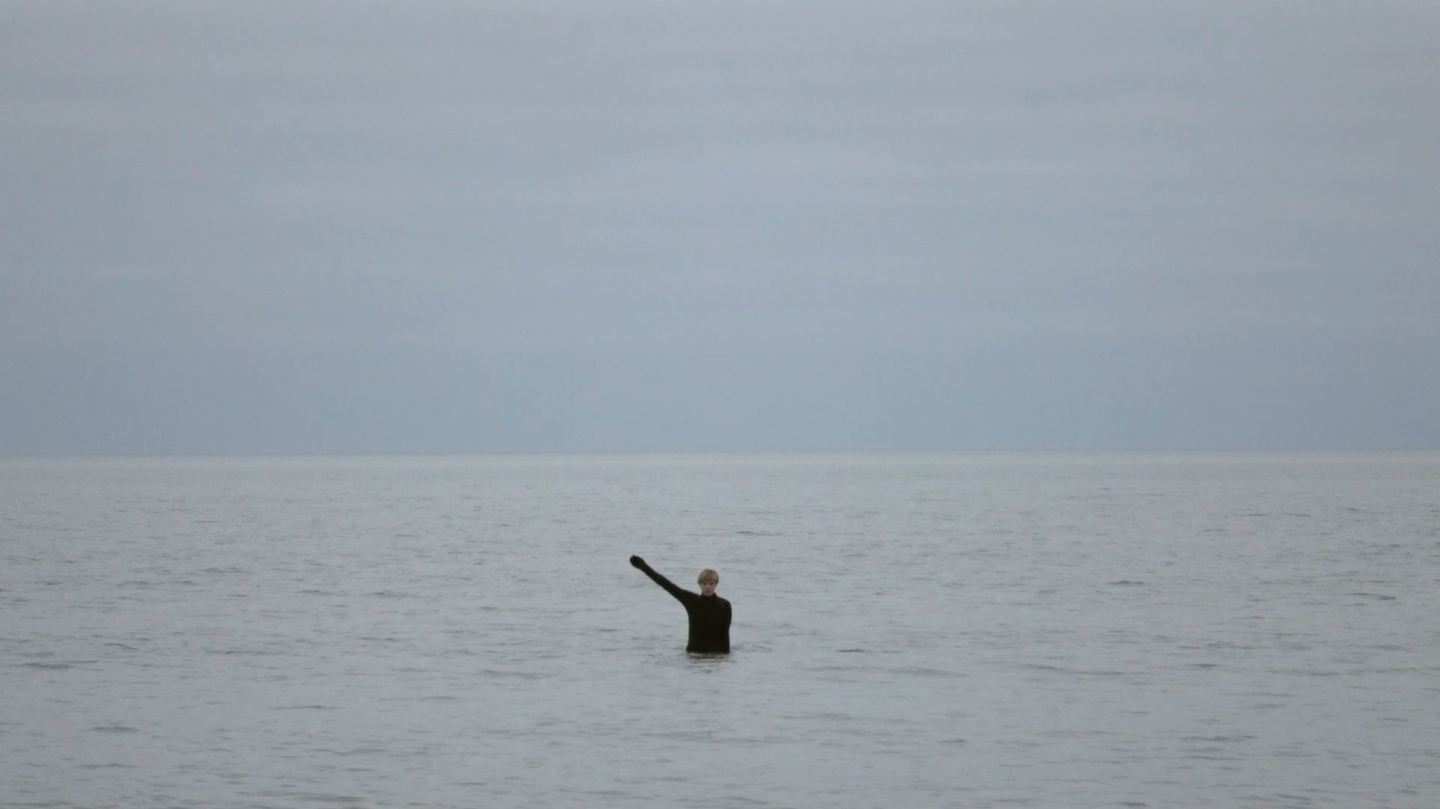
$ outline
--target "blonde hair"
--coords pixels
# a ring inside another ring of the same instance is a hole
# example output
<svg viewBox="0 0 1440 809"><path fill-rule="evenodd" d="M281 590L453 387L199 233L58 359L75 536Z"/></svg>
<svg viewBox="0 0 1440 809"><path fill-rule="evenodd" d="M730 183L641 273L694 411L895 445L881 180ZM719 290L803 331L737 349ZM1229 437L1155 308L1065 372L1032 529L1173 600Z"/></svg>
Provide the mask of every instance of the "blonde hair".
<svg viewBox="0 0 1440 809"><path fill-rule="evenodd" d="M714 569L706 568L700 572L697 579L697 583L703 583L707 581L712 581L718 584L719 578L718 574Z"/></svg>

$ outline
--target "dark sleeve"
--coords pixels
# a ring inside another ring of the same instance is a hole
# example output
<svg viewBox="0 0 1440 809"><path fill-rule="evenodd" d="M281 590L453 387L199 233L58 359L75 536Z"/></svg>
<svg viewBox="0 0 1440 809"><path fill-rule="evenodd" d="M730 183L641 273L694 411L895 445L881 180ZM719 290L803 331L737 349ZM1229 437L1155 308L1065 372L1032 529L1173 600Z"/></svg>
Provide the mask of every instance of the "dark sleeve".
<svg viewBox="0 0 1440 809"><path fill-rule="evenodd" d="M730 602L728 600L725 602L724 619L724 623L727 634L731 624L732 614L732 610Z"/></svg>
<svg viewBox="0 0 1440 809"><path fill-rule="evenodd" d="M665 577L652 569L648 565L641 570L655 582L683 604L688 602L690 599L698 597L698 595L680 588Z"/></svg>

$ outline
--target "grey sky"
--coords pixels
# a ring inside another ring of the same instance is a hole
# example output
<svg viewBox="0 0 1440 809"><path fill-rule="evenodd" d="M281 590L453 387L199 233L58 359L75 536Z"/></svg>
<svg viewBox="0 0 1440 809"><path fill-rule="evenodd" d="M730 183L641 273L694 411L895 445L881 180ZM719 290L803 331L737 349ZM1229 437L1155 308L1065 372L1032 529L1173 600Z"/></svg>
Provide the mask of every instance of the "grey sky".
<svg viewBox="0 0 1440 809"><path fill-rule="evenodd" d="M830 449L1440 447L1440 5L1429 2L658 2L44 2L0 5L0 453Z"/></svg>

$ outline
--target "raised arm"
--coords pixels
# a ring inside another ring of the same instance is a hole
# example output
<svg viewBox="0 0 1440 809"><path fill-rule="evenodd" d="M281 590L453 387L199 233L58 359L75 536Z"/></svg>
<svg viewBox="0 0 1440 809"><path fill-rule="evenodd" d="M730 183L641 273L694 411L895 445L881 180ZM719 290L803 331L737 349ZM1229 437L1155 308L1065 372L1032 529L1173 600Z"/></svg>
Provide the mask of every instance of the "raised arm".
<svg viewBox="0 0 1440 809"><path fill-rule="evenodd" d="M631 555L630 560L631 565L642 571L655 582L683 604L692 598L699 598L697 594L682 589L674 584L665 577L652 569L639 555Z"/></svg>

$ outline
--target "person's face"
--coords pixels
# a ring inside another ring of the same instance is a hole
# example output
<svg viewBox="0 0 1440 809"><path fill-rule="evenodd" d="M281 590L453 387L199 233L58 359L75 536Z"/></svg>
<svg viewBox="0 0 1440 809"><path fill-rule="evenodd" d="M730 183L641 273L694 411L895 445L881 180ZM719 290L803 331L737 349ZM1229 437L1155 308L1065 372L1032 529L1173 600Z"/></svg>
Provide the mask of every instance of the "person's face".
<svg viewBox="0 0 1440 809"><path fill-rule="evenodd" d="M718 582L713 580L707 580L699 583L702 596L713 596Z"/></svg>

